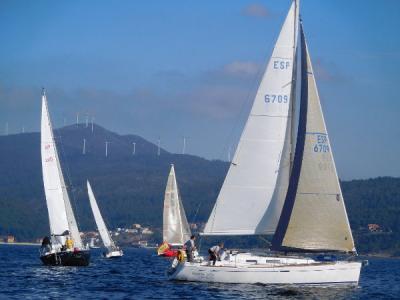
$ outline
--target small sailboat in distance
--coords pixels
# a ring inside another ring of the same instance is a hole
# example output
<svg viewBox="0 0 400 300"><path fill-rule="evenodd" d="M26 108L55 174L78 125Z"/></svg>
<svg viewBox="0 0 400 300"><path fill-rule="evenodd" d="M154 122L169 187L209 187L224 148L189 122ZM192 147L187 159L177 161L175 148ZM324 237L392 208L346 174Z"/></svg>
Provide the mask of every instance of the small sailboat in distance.
<svg viewBox="0 0 400 300"><path fill-rule="evenodd" d="M90 203L95 220L99 233L106 250L104 254L105 258L115 258L123 256L123 251L117 246L115 244L111 237L111 236L102 217L89 181L87 181L87 186Z"/></svg>
<svg viewBox="0 0 400 300"><path fill-rule="evenodd" d="M163 242L159 248L157 249L158 255L168 257L176 256L178 249L183 247L184 243L191 237L191 233L179 192L174 167L172 163L170 170L166 187L164 199L163 220Z"/></svg>
<svg viewBox="0 0 400 300"><path fill-rule="evenodd" d="M263 254L231 252L214 266L198 258L191 262L175 260L169 272L170 279L192 281L232 283L291 284L303 285L326 284L358 285L362 262L355 261L356 251L333 157L302 24L299 20L298 3L294 0L287 16L258 90L249 116L240 139L237 149L213 209L204 229L203 235L262 235L273 234L271 249ZM296 103L299 98L299 107L297 127L297 136L294 136ZM342 258L338 259L331 253L340 253Z"/></svg>
<svg viewBox="0 0 400 300"><path fill-rule="evenodd" d="M89 265L90 257L90 252L83 246L75 217L72 208L60 163L51 123L45 90L43 88L42 97L41 136L41 157L44 188L49 218L50 230L50 237L45 237L42 242L42 246L40 250L40 258L45 265L80 266L85 266Z"/></svg>

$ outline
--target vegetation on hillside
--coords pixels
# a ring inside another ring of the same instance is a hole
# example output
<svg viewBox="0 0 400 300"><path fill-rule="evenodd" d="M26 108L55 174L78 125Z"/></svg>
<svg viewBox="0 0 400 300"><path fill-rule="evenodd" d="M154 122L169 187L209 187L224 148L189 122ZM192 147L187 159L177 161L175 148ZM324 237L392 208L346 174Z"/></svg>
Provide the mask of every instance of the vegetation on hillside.
<svg viewBox="0 0 400 300"><path fill-rule="evenodd" d="M228 166L227 162L211 161L189 155L172 154L162 149L160 157L157 153L157 147L136 135L120 135L110 132L99 126L95 126L93 131L81 124L77 126L67 126L55 132L65 176L73 204L81 230L90 230L95 228L87 197L86 180L90 180L104 217L111 228L129 226L135 222L154 227L161 227L164 190L171 162L175 165L179 187L189 222L206 222L225 176ZM0 137L0 231L0 235L14 234L18 240L29 240L48 234L48 220L42 181L40 158L39 133L26 133ZM383 177L374 179L341 182L350 220L359 253L383 252L400 255L400 178ZM382 231L372 233L367 229L370 223L381 225ZM82 154L83 139L86 139L86 155ZM105 141L109 142L107 158L105 154ZM132 143L136 143L136 154L132 155Z"/></svg>

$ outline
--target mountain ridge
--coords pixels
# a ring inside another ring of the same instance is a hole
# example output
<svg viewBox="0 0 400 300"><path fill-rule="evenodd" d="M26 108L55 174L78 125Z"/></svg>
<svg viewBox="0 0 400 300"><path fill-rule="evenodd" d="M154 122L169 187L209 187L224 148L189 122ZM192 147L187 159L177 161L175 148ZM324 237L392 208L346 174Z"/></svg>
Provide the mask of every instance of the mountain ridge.
<svg viewBox="0 0 400 300"><path fill-rule="evenodd" d="M178 183L182 199L189 222L205 222L208 218L228 169L230 163L217 160L209 160L193 155L173 154L161 148L160 156L156 155L159 147L139 136L130 134L120 135L97 125L86 127L84 123L54 130L66 182L69 188L71 200L81 230L93 230L95 226L86 192L86 179L90 181L104 217L111 228L120 227L128 227L135 222L154 227L161 227L164 190L171 162L175 165ZM48 218L44 195L41 171L39 133L22 133L0 137L0 184L0 235L14 234L18 240L29 240L48 234ZM400 234L400 222L398 216L400 212L400 178L381 177L373 179L344 181L341 183L351 225L357 242L363 250L371 252L384 250L386 244L391 249L400 249ZM377 223L392 233L368 235L365 230L369 223ZM108 141L108 157L105 156L105 141ZM86 154L83 154L83 139L86 139ZM136 151L133 155L133 143L136 143Z"/></svg>
<svg viewBox="0 0 400 300"><path fill-rule="evenodd" d="M86 193L85 181L89 178L106 218L112 219L111 225L117 226L132 223L143 223L149 225L160 225L162 216L162 202L165 185L171 163L174 163L183 199L192 192L194 184L209 190L204 195L211 193L215 198L228 164L221 161L211 161L192 155L173 154L161 148L160 156L156 155L159 147L136 135L120 135L107 130L95 124L93 132L83 124L79 124L56 129L54 133L66 182L69 187L71 200L82 230L94 227ZM30 238L34 232L47 233L48 224L41 172L39 133L25 133L0 137L0 155L5 158L12 156L19 158L15 161L6 159L0 161L0 167L3 173L0 177L0 209L5 210L10 209L12 216L21 221L18 213L27 223L26 227L8 217L0 217L0 235L12 233L22 238ZM149 210L151 204L155 206L158 218L146 218L139 216L143 206ZM42 220L38 230L31 231L28 220L33 218ZM105 158L105 141L109 141L108 156ZM189 218L195 214L194 208L186 210ZM86 141L86 155L82 154L84 137ZM30 208L31 216L24 210L24 205ZM201 195L197 197L190 196L200 201L205 197ZM133 156L133 142L136 142L136 152ZM194 183L192 178L203 177ZM195 174L188 170L196 169ZM112 199L115 205L109 205ZM113 213L107 213L113 208Z"/></svg>

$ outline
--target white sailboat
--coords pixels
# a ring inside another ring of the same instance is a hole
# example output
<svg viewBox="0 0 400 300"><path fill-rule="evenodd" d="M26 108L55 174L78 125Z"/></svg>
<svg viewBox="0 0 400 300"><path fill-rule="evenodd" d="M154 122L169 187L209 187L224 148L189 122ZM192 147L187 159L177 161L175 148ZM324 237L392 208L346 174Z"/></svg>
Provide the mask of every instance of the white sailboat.
<svg viewBox="0 0 400 300"><path fill-rule="evenodd" d="M249 116L239 142L238 147L215 205L204 230L204 235L247 235L274 234L271 250L264 255L232 252L214 266L206 262L180 262L175 260L169 273L170 279L181 280L231 283L296 284L358 284L361 266L361 262L353 261L351 257L345 260L321 259L310 254L333 252L355 255L356 251L334 162L318 94L310 58L298 12L298 2L293 0L257 93ZM294 138L296 101L300 101L298 116L297 134ZM286 252L296 252L296 256L288 256Z"/></svg>
<svg viewBox="0 0 400 300"><path fill-rule="evenodd" d="M163 244L158 249L158 254L162 256L176 256L176 251L183 246L186 241L190 239L191 233L179 192L174 167L172 163L166 187L164 199L163 220Z"/></svg>
<svg viewBox="0 0 400 300"><path fill-rule="evenodd" d="M91 254L83 246L68 194L59 159L56 144L54 137L50 118L45 90L43 88L42 99L41 138L41 154L44 188L49 217L50 231L51 236L43 239L40 257L43 263L47 265L88 266Z"/></svg>
<svg viewBox="0 0 400 300"><path fill-rule="evenodd" d="M105 258L114 258L123 256L123 251L114 243L102 217L89 181L87 181L87 186L90 203L95 220L98 230L106 250L104 254Z"/></svg>

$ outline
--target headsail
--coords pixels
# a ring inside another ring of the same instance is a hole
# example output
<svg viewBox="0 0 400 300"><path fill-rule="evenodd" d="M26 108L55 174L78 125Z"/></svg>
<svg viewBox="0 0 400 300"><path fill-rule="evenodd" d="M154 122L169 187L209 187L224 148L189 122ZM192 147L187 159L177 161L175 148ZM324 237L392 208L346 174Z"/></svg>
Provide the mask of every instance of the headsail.
<svg viewBox="0 0 400 300"><path fill-rule="evenodd" d="M334 162L331 148L321 107L312 66L302 28L301 27L302 73L302 87L300 109L300 116L294 164L289 187L283 210L273 242L273 249L298 249L315 251L320 250L330 250L350 252L355 251L354 243Z"/></svg>
<svg viewBox="0 0 400 300"><path fill-rule="evenodd" d="M187 219L185 213L184 208L181 201L177 184L176 177L173 164L171 167L169 175L165 192L164 202L163 219L163 240L173 245L183 245L190 237L191 233Z"/></svg>
<svg viewBox="0 0 400 300"><path fill-rule="evenodd" d="M274 233L282 207L288 184L290 167L288 151L290 150L289 142L291 117L292 93L292 81L297 29L298 11L294 0L284 23L256 95L251 111L242 134L234 157L212 212L204 230L204 235L241 235Z"/></svg>
<svg viewBox="0 0 400 300"><path fill-rule="evenodd" d="M91 207L95 220L98 230L104 245L107 248L115 249L116 248L114 242L111 237L109 232L102 217L93 192L90 184L87 180L87 184L88 194L89 198Z"/></svg>
<svg viewBox="0 0 400 300"><path fill-rule="evenodd" d="M79 248L81 248L82 244L77 225L72 209L61 168L49 114L46 95L43 90L42 99L41 134L41 151L42 167L44 187L49 217L50 229L51 234L57 239L59 244L64 244L64 238L60 237L65 231L69 231L74 241L74 245Z"/></svg>

